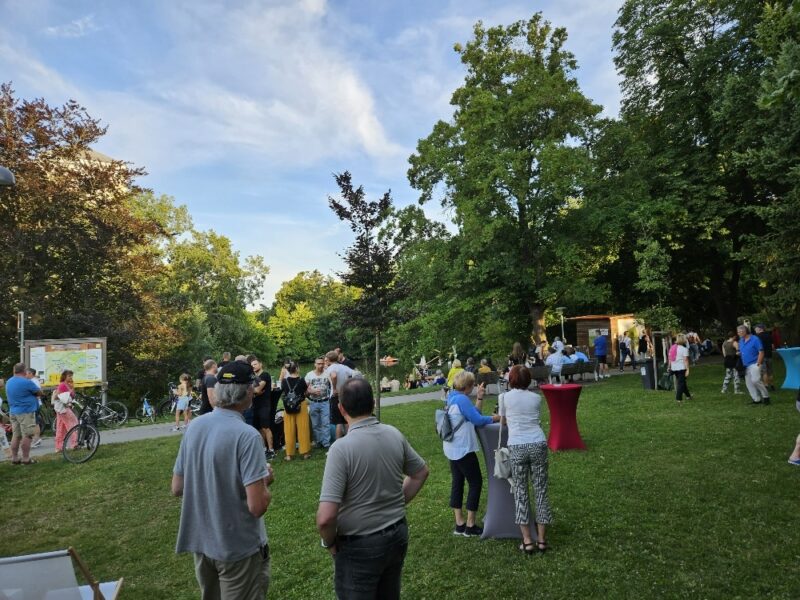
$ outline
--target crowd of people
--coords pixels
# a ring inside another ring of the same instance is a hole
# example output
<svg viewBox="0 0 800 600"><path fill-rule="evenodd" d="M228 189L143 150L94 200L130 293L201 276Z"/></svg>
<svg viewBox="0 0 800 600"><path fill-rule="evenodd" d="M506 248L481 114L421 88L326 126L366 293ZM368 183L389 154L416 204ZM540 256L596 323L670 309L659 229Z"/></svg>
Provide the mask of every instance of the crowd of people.
<svg viewBox="0 0 800 600"><path fill-rule="evenodd" d="M274 387L257 357L240 356L220 366L210 359L204 363L203 394L205 411L186 428L173 470L171 493L183 497L176 552L193 553L196 577L203 598L264 598L270 583L270 550L263 516L271 503L274 474L268 459L274 456L274 438L267 431L274 416L273 388L282 392L284 409L285 461L293 458L296 444L304 458L310 457L310 431L319 446L328 449L316 520L322 547L334 556L334 587L338 598L399 598L401 573L408 545L408 529L404 506L413 499L429 475L426 463L396 428L381 423L373 416L374 402L372 388L337 350L315 360L314 369L302 378L296 361L287 360ZM329 423L335 425L337 443L331 444ZM247 412L253 413L253 426L246 421Z"/></svg>

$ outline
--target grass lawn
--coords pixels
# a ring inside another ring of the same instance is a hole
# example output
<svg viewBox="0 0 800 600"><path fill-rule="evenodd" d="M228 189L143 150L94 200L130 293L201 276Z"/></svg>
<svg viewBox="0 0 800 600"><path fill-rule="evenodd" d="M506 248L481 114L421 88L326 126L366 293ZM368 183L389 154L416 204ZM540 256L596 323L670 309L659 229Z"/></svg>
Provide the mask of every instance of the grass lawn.
<svg viewBox="0 0 800 600"><path fill-rule="evenodd" d="M399 427L431 465L431 477L408 511L412 539L403 579L404 597L417 599L470 598L800 598L800 539L797 525L800 471L785 462L800 428L800 416L794 408L794 392L775 392L771 407L750 407L748 396L719 395L722 367L709 365L693 369L689 384L696 399L677 407L670 392L643 392L639 376L618 377L584 386L578 411L579 425L589 451L550 453L550 498L557 521L549 531L550 553L529 557L517 552L515 541L466 539L452 536L452 514L448 506L450 475L433 427L434 401L383 408L383 420ZM126 577L123 597L149 600L198 597L190 556L173 554L181 502L167 493L179 439L163 439L101 447L93 460L83 465L68 465L58 457L28 468L1 463L0 555L13 555L75 546L99 578ZM317 452L312 461L276 462L273 502L265 516L273 556L270 598L333 599L331 559L320 546L313 524L325 456Z"/></svg>

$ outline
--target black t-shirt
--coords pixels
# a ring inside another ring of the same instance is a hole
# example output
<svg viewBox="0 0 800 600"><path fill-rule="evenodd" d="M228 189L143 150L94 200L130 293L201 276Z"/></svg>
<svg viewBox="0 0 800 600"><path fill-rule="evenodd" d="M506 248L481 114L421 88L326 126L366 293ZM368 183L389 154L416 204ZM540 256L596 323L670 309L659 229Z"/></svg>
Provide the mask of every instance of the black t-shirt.
<svg viewBox="0 0 800 600"><path fill-rule="evenodd" d="M199 414L205 414L212 411L213 407L211 406L208 394L208 389L212 388L216 385L217 381L216 377L211 374L207 374L204 372L201 380L201 384L200 388L201 392L201 406Z"/></svg>
<svg viewBox="0 0 800 600"><path fill-rule="evenodd" d="M340 363L354 370L356 369L356 364L350 359L346 357Z"/></svg>
<svg viewBox="0 0 800 600"><path fill-rule="evenodd" d="M263 369L256 377L255 385L259 385L261 382L265 382L265 386L261 394L253 395L253 404L255 408L263 405L269 402L272 385L270 374Z"/></svg>
<svg viewBox="0 0 800 600"><path fill-rule="evenodd" d="M757 334L757 335L761 342L763 347L764 353L765 358L772 358L772 349L773 345L771 332L763 331Z"/></svg>
<svg viewBox="0 0 800 600"><path fill-rule="evenodd" d="M293 388L296 394L302 398L305 398L305 394L308 386L304 378L292 376L287 376L282 382L281 386L284 399Z"/></svg>

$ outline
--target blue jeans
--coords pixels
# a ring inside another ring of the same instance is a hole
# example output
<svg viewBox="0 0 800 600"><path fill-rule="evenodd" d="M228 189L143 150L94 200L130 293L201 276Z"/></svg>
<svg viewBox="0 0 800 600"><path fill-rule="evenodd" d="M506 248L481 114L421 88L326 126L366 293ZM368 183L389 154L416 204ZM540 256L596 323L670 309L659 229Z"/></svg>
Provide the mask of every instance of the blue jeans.
<svg viewBox="0 0 800 600"><path fill-rule="evenodd" d="M335 589L338 600L399 600L400 594L402 569L408 546L408 526L404 520L386 532L381 532L352 539L337 539L337 552L334 557L335 571Z"/></svg>
<svg viewBox="0 0 800 600"><path fill-rule="evenodd" d="M310 401L309 406L309 413L312 428L313 438L321 447L328 448L331 442L330 431L329 427L330 421L330 410L328 401L326 400L319 402Z"/></svg>

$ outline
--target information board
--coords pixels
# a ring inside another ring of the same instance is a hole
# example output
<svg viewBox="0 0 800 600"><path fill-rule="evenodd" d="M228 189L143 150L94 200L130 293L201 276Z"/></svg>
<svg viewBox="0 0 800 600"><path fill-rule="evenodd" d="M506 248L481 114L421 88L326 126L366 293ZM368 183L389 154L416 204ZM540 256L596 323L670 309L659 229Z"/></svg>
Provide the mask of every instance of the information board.
<svg viewBox="0 0 800 600"><path fill-rule="evenodd" d="M101 385L106 381L106 338L74 338L71 339L25 340L25 364L36 370L37 376L44 387L52 387L58 385L63 370L72 370L75 387L89 387Z"/></svg>

